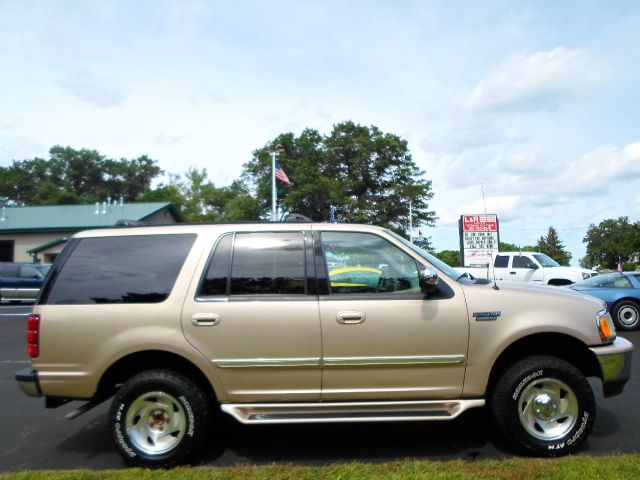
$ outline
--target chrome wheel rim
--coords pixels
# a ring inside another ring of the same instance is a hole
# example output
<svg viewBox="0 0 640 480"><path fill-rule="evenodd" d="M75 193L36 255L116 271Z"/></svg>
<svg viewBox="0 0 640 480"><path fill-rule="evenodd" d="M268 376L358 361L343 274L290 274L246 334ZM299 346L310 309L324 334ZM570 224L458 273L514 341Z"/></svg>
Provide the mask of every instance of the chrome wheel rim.
<svg viewBox="0 0 640 480"><path fill-rule="evenodd" d="M627 328L634 328L637 326L639 319L639 314L638 310L635 306L631 305L624 305L618 310L617 315L618 322L623 326Z"/></svg>
<svg viewBox="0 0 640 480"><path fill-rule="evenodd" d="M520 421L528 434L540 440L550 441L562 438L573 428L577 421L579 412L579 406L577 398L574 392L566 383L554 378L543 378L535 381L525 388L519 400L518 411Z"/></svg>
<svg viewBox="0 0 640 480"><path fill-rule="evenodd" d="M187 418L183 406L170 394L160 391L144 393L134 400L128 410L125 421L125 426L128 436L135 447L145 455L158 455L168 452L177 446L184 436L187 425Z"/></svg>

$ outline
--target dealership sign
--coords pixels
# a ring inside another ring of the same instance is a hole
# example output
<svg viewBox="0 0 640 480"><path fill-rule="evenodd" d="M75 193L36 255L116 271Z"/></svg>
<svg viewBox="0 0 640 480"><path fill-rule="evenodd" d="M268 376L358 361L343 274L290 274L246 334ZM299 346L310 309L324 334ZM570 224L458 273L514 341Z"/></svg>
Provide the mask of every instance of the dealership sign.
<svg viewBox="0 0 640 480"><path fill-rule="evenodd" d="M499 239L499 228L497 215L493 214L476 214L474 215L462 215L459 221L461 261L463 266L485 266L491 263L493 257L498 253Z"/></svg>

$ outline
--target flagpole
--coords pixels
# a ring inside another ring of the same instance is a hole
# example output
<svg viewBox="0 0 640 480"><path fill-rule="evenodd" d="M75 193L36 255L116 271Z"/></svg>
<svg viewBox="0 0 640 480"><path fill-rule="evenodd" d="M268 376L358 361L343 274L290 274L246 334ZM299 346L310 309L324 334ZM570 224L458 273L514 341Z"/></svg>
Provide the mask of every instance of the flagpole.
<svg viewBox="0 0 640 480"><path fill-rule="evenodd" d="M277 222L276 201L276 182L275 169L276 153L275 149L271 151L272 167L272 211L271 218L272 222Z"/></svg>

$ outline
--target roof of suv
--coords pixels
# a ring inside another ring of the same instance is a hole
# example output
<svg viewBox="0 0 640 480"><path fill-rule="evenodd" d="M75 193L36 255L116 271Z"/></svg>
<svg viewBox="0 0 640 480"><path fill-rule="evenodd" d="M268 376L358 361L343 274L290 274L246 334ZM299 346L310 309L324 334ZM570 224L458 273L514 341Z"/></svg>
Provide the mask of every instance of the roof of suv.
<svg viewBox="0 0 640 480"><path fill-rule="evenodd" d="M371 225L340 223L321 223L307 222L303 223L287 222L255 222L251 223L228 223L182 224L126 227L83 231L74 235L75 238L139 235L149 235L165 233L190 233L209 232L213 230L224 231L277 231L298 230L302 229L347 231L351 230L366 231L382 231L383 227Z"/></svg>

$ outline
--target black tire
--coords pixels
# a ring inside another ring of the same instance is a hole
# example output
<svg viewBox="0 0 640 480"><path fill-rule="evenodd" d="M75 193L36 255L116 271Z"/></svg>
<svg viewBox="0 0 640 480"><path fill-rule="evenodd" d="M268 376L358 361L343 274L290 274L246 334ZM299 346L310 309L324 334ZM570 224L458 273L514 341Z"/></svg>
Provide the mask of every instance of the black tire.
<svg viewBox="0 0 640 480"><path fill-rule="evenodd" d="M523 358L506 369L497 381L490 398L491 411L499 431L506 441L527 453L539 456L561 456L576 450L589 434L595 421L596 404L591 386L581 372L568 362L553 356L540 355Z"/></svg>
<svg viewBox="0 0 640 480"><path fill-rule="evenodd" d="M114 440L120 452L129 464L151 467L167 467L186 462L198 452L208 435L211 417L210 404L202 389L191 379L171 370L148 370L131 377L116 393L110 408L109 418Z"/></svg>
<svg viewBox="0 0 640 480"><path fill-rule="evenodd" d="M635 330L640 326L640 308L638 304L630 300L624 300L617 303L612 310L612 316L617 329L626 331Z"/></svg>

